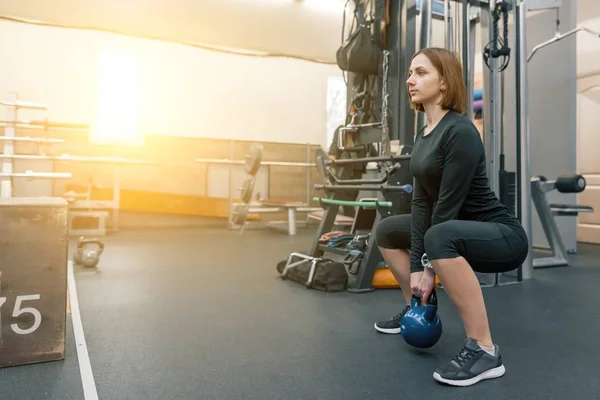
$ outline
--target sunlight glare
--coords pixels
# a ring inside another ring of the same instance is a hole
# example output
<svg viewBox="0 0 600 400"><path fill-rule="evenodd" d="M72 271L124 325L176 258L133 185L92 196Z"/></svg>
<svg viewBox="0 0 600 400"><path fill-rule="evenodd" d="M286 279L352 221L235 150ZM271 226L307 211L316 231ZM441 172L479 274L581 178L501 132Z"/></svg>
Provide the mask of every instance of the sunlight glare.
<svg viewBox="0 0 600 400"><path fill-rule="evenodd" d="M144 137L138 131L138 104L139 106L136 60L133 54L125 52L113 52L108 51L99 53L98 94L98 100L97 121L91 135L91 140L96 143L115 144L140 144L144 143Z"/></svg>

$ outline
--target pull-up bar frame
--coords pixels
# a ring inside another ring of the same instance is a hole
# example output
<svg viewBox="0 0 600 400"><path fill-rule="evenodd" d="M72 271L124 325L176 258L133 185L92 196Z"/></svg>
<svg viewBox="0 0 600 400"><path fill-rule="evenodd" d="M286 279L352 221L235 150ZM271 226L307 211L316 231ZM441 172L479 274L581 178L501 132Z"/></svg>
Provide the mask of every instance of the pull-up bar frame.
<svg viewBox="0 0 600 400"><path fill-rule="evenodd" d="M575 34L579 32L586 32L600 39L600 34L584 26L579 27L568 31L564 33L560 33L560 20L559 16L560 12L560 8L555 6L556 14L556 29L555 36L552 38L535 46L532 51L527 58L527 63L531 60L537 51L545 47Z"/></svg>

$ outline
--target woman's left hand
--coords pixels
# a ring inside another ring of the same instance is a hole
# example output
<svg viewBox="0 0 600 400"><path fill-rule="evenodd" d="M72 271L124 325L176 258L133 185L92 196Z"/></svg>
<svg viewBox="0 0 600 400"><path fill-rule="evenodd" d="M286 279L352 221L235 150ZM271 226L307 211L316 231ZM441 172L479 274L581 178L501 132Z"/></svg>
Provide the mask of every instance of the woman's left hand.
<svg viewBox="0 0 600 400"><path fill-rule="evenodd" d="M426 305L429 298L434 288L435 282L435 274L433 270L429 268L425 268L420 281L418 287L413 291L416 296L420 297L423 305Z"/></svg>

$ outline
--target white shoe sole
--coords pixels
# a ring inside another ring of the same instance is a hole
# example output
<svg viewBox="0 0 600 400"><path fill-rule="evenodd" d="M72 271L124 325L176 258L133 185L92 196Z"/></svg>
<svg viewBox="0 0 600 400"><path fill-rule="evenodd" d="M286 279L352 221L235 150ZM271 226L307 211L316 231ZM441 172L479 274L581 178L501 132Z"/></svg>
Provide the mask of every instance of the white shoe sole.
<svg viewBox="0 0 600 400"><path fill-rule="evenodd" d="M391 334L399 334L401 333L401 329L399 328L395 328L389 329L381 328L377 326L377 323L375 323L374 326L374 328L378 331L382 333Z"/></svg>
<svg viewBox="0 0 600 400"><path fill-rule="evenodd" d="M464 387L473 385L483 380L490 379L499 378L505 374L505 369L504 365L488 370L473 378L464 380L450 380L442 378L437 372L434 372L433 377L436 381L450 385Z"/></svg>

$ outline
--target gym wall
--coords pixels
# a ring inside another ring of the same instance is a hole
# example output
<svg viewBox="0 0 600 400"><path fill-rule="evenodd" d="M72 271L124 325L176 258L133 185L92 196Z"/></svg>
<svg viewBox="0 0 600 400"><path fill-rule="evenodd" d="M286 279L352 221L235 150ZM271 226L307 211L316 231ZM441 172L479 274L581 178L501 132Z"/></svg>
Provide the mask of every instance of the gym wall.
<svg viewBox="0 0 600 400"><path fill-rule="evenodd" d="M597 133L600 119L600 40L592 36L580 33L578 39L577 118L577 143L578 171L586 177L587 187L578 197L581 204L593 207L595 212L580 214L578 228L578 240L583 242L600 244L600 160L598 156L598 149L600 145L600 138ZM600 19L586 20L582 24L590 29L600 31Z"/></svg>
<svg viewBox="0 0 600 400"><path fill-rule="evenodd" d="M600 145L600 139L598 135L598 127L600 123L600 39L580 31L577 35L577 152L578 172L585 176L587 183L586 190L578 196L579 203L593 207L595 211L591 213L581 213L578 219L577 239L582 242L600 244L600 160L598 156L598 149ZM600 31L600 9L597 1L587 0L578 2L579 24L596 32Z"/></svg>
<svg viewBox="0 0 600 400"><path fill-rule="evenodd" d="M598 149L600 145L600 138L597 133L600 122L600 98L598 90L584 90L591 85L588 79L578 92L577 98L578 142L577 148L579 172L586 178L587 186L585 191L579 194L579 203L593 207L595 211L591 213L580 213L577 235L578 241L592 243L600 243L600 161L598 157Z"/></svg>
<svg viewBox="0 0 600 400"><path fill-rule="evenodd" d="M328 76L342 76L337 66L284 58L266 58L227 54L171 43L121 36L102 32L44 27L0 21L0 37L12 39L0 41L0 51L6 61L0 71L0 98L5 99L8 92L17 91L21 100L46 103L50 109L45 113L23 111L18 119L42 119L46 116L52 121L97 125L99 60L97 55L103 51L126 52L135 56L136 66L139 132L145 136L144 144L127 146L94 143L94 138L84 131L20 130L17 135L65 138L67 143L47 148L45 154L60 155L118 156L164 162L156 166L122 166L119 171L121 188L131 192L129 197L121 196L133 209L148 192L184 196L203 196L225 200L229 194L228 166L196 164L194 158L227 158L242 159L251 142L262 142L265 147L265 160L307 162L307 150L312 160L316 147L325 146L327 125L326 96ZM15 170L71 172L74 179L67 181L35 181L15 180L15 196L61 195L70 188L84 189L90 177L108 192L113 185L113 166L109 164L58 163L17 160ZM258 175L255 191L265 197L304 201L306 197L306 169L294 167L263 167ZM227 215L225 202L197 203L194 213L222 217ZM238 189L246 177L242 166L234 166L231 190L234 200L239 194ZM35 145L19 144L17 154L39 154ZM316 170L310 172L310 187L319 182ZM160 209L148 210L140 206L137 211L160 212Z"/></svg>
<svg viewBox="0 0 600 400"><path fill-rule="evenodd" d="M538 51L528 64L530 155L531 175L543 175L552 180L562 174L572 174L578 172L576 152L576 38L572 36L557 42ZM515 91L515 69L514 52L511 52L511 61L505 72L504 130L506 170L516 172ZM527 54L530 54L534 46L553 37L556 29L555 12L529 13L526 24ZM577 219L570 217L558 217L557 223L567 249L576 249L577 231ZM576 2L563 2L560 12L561 31L565 32L576 27ZM534 246L547 247L548 243L546 239L537 214L532 203L533 237ZM564 194L553 191L548 194L548 202L553 203L577 204L577 194ZM514 26L511 25L509 35L514 38Z"/></svg>
<svg viewBox="0 0 600 400"><path fill-rule="evenodd" d="M44 27L0 21L0 34L5 40L0 41L0 49L6 62L0 70L1 92L18 91L22 99L47 103L50 108L47 116L53 120L95 124L97 116L99 69L99 53L104 52L125 52L135 57L139 129L144 135L160 135L299 143L323 143L325 135L326 86L328 75L341 76L338 66L284 58L264 58L215 52L178 44L116 35L102 32Z"/></svg>

